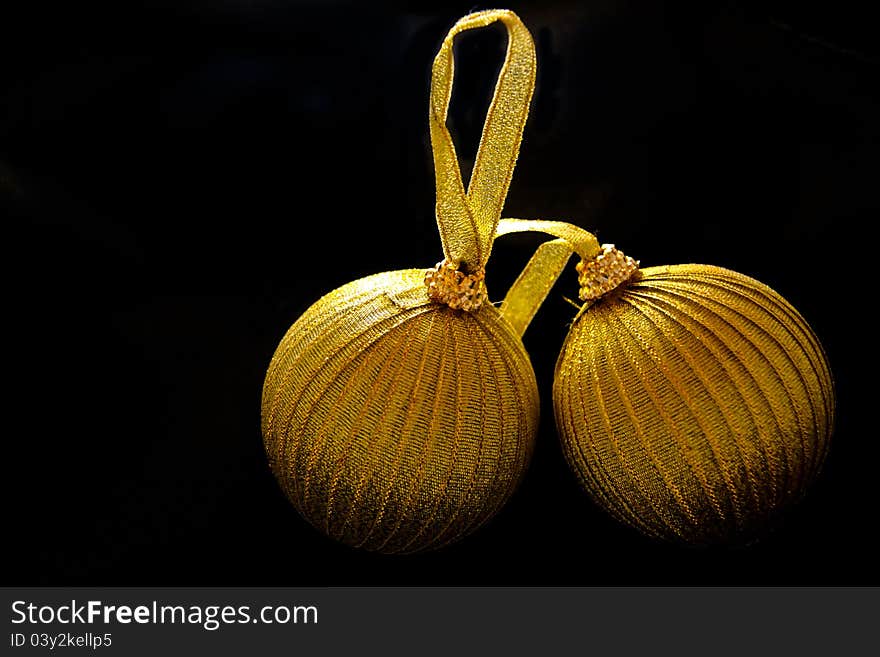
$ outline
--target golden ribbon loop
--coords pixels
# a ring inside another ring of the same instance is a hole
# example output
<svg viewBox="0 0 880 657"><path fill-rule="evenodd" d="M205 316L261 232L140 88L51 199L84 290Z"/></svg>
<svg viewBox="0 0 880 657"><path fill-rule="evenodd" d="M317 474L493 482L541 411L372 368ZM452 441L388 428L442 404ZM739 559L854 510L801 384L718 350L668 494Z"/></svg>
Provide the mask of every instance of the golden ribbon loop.
<svg viewBox="0 0 880 657"><path fill-rule="evenodd" d="M562 239L555 239L541 244L507 293L500 307L500 313L510 324L518 336L522 336L567 264L573 252L570 241Z"/></svg>
<svg viewBox="0 0 880 657"><path fill-rule="evenodd" d="M446 259L468 271L475 271L485 266L490 254L495 232L513 173L535 84L536 66L535 49L530 33L517 16L509 10L488 10L471 14L460 19L447 34L433 63L429 118L437 190L436 217ZM508 40L507 51L487 114L469 185L465 192L454 144L446 125L454 72L452 49L454 37L464 31L487 26L499 21L507 28Z"/></svg>
<svg viewBox="0 0 880 657"><path fill-rule="evenodd" d="M566 241L574 252L578 254L583 260L588 260L597 256L602 250L595 236L584 229L569 223L559 221L506 218L501 220L496 227L496 237L512 233L523 232L541 232Z"/></svg>
<svg viewBox="0 0 880 657"><path fill-rule="evenodd" d="M496 228L496 237L517 232L539 232L551 235L558 239L542 243L508 291L499 310L518 335L522 336L568 262L571 255L576 252L584 262L590 261L602 253L602 248L593 234L581 228L568 223L558 221L505 218L500 220Z"/></svg>

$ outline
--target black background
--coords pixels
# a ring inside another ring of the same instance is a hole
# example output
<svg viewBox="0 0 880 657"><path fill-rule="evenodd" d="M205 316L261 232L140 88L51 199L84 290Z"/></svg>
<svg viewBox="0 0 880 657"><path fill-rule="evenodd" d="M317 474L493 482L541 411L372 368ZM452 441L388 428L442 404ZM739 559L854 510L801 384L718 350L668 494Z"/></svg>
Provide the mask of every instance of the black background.
<svg viewBox="0 0 880 657"><path fill-rule="evenodd" d="M392 4L204 1L107 7L33 4L3 16L0 91L0 213L4 228L7 424L4 431L6 584L183 585L500 584L876 584L876 444L874 387L861 380L873 360L868 232L879 214L880 52L860 3L700 3L618 1L513 3L537 41L540 77L505 215L569 219L649 265L697 261L734 268L772 285L799 309L822 339L837 380L838 424L830 460L804 502L783 517L774 532L752 546L696 550L657 544L612 521L580 491L558 448L549 400L554 361L574 311L562 298L576 295L573 271L565 275L524 337L543 393L542 426L533 463L521 487L500 514L476 534L442 551L406 557L375 556L332 543L302 521L277 488L265 462L259 428L261 381L275 346L289 325L319 296L349 281L379 271L431 265L442 257L433 217L433 181L426 121L430 63L451 23L477 6L462 3ZM490 29L460 37L450 122L467 174L505 42L503 30ZM500 239L488 272L491 297L500 298L539 240L535 236Z"/></svg>

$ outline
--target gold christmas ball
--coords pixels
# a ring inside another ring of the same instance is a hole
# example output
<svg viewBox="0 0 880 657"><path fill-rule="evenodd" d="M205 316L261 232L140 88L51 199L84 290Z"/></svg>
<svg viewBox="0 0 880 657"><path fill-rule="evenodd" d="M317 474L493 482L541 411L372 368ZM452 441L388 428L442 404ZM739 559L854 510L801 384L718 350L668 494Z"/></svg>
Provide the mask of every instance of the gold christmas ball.
<svg viewBox="0 0 880 657"><path fill-rule="evenodd" d="M262 434L272 470L285 493L303 517L330 537L350 545L387 553L406 553L444 546L474 531L498 511L520 481L532 453L539 412L538 392L531 364L518 336L490 303L479 303L484 294L481 281L457 281L459 287L434 283L457 273L440 265L434 270L406 270L382 273L347 284L317 301L290 327L271 361L262 395Z"/></svg>
<svg viewBox="0 0 880 657"><path fill-rule="evenodd" d="M619 520L651 536L691 544L727 542L752 536L781 510L800 498L823 464L832 431L835 401L830 370L820 342L801 315L774 290L747 276L718 267L692 264L646 268L619 286L615 271L628 278L627 263L607 248L599 260L580 266L583 299L597 299L585 305L574 321L556 365L553 393L555 415L566 459L591 497ZM602 268L602 256L614 266L601 274L591 270Z"/></svg>

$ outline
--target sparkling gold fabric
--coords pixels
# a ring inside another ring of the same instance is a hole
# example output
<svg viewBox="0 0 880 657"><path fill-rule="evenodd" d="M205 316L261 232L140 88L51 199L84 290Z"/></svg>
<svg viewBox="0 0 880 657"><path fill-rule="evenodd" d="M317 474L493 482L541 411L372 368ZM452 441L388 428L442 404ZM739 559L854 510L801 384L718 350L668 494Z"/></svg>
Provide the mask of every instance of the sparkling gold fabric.
<svg viewBox="0 0 880 657"><path fill-rule="evenodd" d="M483 273L515 162L535 78L534 46L526 29L512 12L499 10L475 13L460 20L445 39L433 67L430 124L437 182L437 220L446 259L436 268L386 272L355 281L321 298L292 325L273 356L264 384L262 403L262 434L272 470L292 504L315 527L343 543L383 552L404 553L443 546L475 530L500 508L521 479L532 452L539 411L538 393L531 365L517 334L492 304L486 303ZM469 189L465 195L454 147L445 123L453 75L452 42L457 33L501 21L509 31L508 51L487 117Z"/></svg>
<svg viewBox="0 0 880 657"><path fill-rule="evenodd" d="M444 545L474 530L497 511L518 483L530 458L538 419L538 392L529 359L516 335L490 303L470 314L428 301L423 269L377 274L341 287L315 303L289 330L272 361L264 387L263 435L272 468L288 497L304 517L329 536L349 544L386 552L410 552Z"/></svg>
<svg viewBox="0 0 880 657"><path fill-rule="evenodd" d="M830 370L818 339L798 312L776 292L754 279L722 268L700 265L680 265L644 269L617 291L582 309L572 326L557 363L553 390L556 419L566 458L593 499L620 520L654 537L700 544L747 536L800 496L819 471L827 452L834 418L834 396Z"/></svg>

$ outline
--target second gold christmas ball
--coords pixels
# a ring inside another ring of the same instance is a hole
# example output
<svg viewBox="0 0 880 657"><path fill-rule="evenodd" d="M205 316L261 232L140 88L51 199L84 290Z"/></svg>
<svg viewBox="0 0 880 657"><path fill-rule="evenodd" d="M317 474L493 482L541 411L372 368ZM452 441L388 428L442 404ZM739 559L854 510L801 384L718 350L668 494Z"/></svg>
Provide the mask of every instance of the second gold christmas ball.
<svg viewBox="0 0 880 657"><path fill-rule="evenodd" d="M557 362L553 392L555 414L565 456L588 494L614 517L652 537L690 544L709 544L749 539L771 523L776 514L800 498L819 472L828 449L834 415L834 393L830 368L820 343L803 317L778 293L758 281L728 269L703 265L679 265L646 268L596 300L588 301L574 321Z"/></svg>

